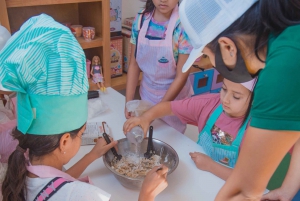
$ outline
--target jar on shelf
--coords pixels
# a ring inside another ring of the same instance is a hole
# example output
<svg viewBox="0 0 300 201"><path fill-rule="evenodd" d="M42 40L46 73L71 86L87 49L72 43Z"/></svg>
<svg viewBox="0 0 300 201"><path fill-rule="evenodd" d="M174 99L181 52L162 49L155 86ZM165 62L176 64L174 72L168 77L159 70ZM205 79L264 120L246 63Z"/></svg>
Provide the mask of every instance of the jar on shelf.
<svg viewBox="0 0 300 201"><path fill-rule="evenodd" d="M71 25L71 29L73 29L72 32L74 29L75 35L74 33L75 37L81 37L82 35L82 25Z"/></svg>
<svg viewBox="0 0 300 201"><path fill-rule="evenodd" d="M95 28L93 27L83 27L83 36L86 41L90 41L94 39L95 35Z"/></svg>

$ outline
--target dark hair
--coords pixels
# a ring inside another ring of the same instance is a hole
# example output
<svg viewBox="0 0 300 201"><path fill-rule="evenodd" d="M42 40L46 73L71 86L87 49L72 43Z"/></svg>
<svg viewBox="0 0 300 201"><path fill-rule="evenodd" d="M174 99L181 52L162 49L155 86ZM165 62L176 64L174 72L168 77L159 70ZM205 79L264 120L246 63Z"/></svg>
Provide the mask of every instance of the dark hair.
<svg viewBox="0 0 300 201"><path fill-rule="evenodd" d="M25 181L26 181L27 170L25 166L26 162L25 157L23 152L17 149L9 156L8 162L8 166L6 175L4 180L2 186L3 201L26 201L26 194L27 190ZM12 136L20 142L18 146L25 150L29 148L29 157L30 161L33 157L41 157L46 155L54 151L59 145L60 139L65 133L54 135L40 135L24 134L20 132L16 127L12 132ZM74 130L70 132L71 138L74 139L83 126L81 128Z"/></svg>
<svg viewBox="0 0 300 201"><path fill-rule="evenodd" d="M300 4L299 0L260 0L254 4L238 19L230 26L224 31L216 37L213 41L208 44L208 47L215 52L218 44L218 39L221 37L226 37L231 38L234 42L241 35L251 35L256 36L254 41L247 41L249 44L254 42L254 49L256 57L261 61L263 60L259 58L258 52L267 44L269 35L272 31L273 34L279 34L286 28L293 25L300 24Z"/></svg>
<svg viewBox="0 0 300 201"><path fill-rule="evenodd" d="M300 24L300 1L298 0L278 0L274 1L266 0L260 0L259 7L260 5L260 17L265 27L272 32L276 34L280 34L284 29L290 26Z"/></svg>
<svg viewBox="0 0 300 201"><path fill-rule="evenodd" d="M155 6L152 0L141 0L142 2L146 2L145 9L142 14L151 13L153 10L154 12Z"/></svg>
<svg viewBox="0 0 300 201"><path fill-rule="evenodd" d="M143 13L143 14L150 13L153 11L154 11L155 7L155 6L152 0L143 0L141 1L146 2L145 9Z"/></svg>

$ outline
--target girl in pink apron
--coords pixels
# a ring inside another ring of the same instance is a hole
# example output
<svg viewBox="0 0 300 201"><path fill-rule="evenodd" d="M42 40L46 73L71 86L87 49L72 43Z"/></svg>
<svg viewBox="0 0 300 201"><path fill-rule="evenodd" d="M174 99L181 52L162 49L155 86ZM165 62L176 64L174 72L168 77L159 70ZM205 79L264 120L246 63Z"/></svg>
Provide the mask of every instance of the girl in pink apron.
<svg viewBox="0 0 300 201"><path fill-rule="evenodd" d="M43 14L28 20L5 46L0 55L0 82L6 89L17 92L17 127L12 131L14 139L19 143L9 157L7 171L2 186L3 201L47 201L106 201L110 200L110 195L96 186L90 185L88 178L77 180L89 164L100 157L117 144L116 140L107 145L104 139L98 139L92 150L88 153L71 168L63 172L63 165L67 164L76 154L80 147L82 135L85 129L85 124L87 120L87 94L89 86L86 74L86 60L83 50L68 28L56 22L49 16ZM156 166L146 177L142 189L141 197L153 196L152 199L167 186L166 178L167 168L160 169Z"/></svg>
<svg viewBox="0 0 300 201"><path fill-rule="evenodd" d="M174 0L163 2L156 0L152 1L148 0L146 4L146 8L142 14L138 14L133 25L131 44L133 43L133 50L136 50L136 56L132 50L130 66L129 65L126 93L126 102L132 100L138 80L139 72L142 71L143 75L140 87L140 95L142 100L146 100L154 104L164 101L178 100L190 97L192 94L192 88L190 84L187 80L189 73L181 73L182 65L190 51L190 46L187 41L187 37L184 32L180 24L178 10L178 0ZM161 118L168 124L183 134L186 127L177 117L171 116ZM131 116L126 112L126 117L129 118ZM160 22L167 20L167 22Z"/></svg>

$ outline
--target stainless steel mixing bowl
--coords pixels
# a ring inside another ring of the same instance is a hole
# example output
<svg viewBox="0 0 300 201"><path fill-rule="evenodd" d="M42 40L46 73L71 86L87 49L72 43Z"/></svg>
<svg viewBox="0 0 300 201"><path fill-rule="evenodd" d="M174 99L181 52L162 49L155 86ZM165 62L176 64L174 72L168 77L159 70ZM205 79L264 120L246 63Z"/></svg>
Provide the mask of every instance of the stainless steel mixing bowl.
<svg viewBox="0 0 300 201"><path fill-rule="evenodd" d="M161 160L160 162L165 165L169 168L168 175L172 173L177 167L179 162L179 158L176 152L171 146L166 143L159 140L153 138L153 143L154 149L156 154L161 156ZM113 173L116 178L124 187L137 190L141 188L143 180L143 178L133 178L126 176L123 175L115 171L111 166L111 161L113 160L114 156L111 151L108 151L103 157L103 159L104 163L109 170ZM136 148L134 144L130 143L127 139L128 138L125 138L118 140L118 153L122 155L124 155L127 153L135 153ZM149 138L145 138L141 144L141 148L142 156L146 151L147 149L148 139Z"/></svg>

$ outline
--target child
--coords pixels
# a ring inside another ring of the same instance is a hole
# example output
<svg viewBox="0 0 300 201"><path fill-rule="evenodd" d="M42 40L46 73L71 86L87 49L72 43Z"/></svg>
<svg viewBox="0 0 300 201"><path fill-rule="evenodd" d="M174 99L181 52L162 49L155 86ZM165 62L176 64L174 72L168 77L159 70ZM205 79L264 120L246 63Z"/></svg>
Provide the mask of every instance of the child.
<svg viewBox="0 0 300 201"><path fill-rule="evenodd" d="M251 105L252 93L256 79L240 84L224 79L223 85L220 94L210 94L197 96L183 100L160 103L149 110L140 117L131 118L125 122L123 129L125 133L131 130L134 126L139 125L143 128L145 133L146 133L150 123L155 119L167 115L176 115L182 122L190 124L197 125L200 133L199 138L197 143L202 146L208 156L200 153L190 153L190 155L199 169L211 172L224 180L228 178L236 162L238 156L239 150L245 130L249 121L249 110Z"/></svg>
<svg viewBox="0 0 300 201"><path fill-rule="evenodd" d="M109 201L110 195L97 187L89 184L89 179L76 180L89 164L100 157L117 144L116 140L108 144L100 137L92 150L88 153L72 167L65 172L61 171L64 165L68 163L76 154L80 147L82 135L85 129L85 124L87 120L87 94L89 86L86 74L86 61L83 50L68 28L56 22L49 16L44 14L29 19L8 42L0 54L0 78L2 86L10 90L17 91L17 126L13 133L13 137L19 142L16 148L9 157L7 172L2 185L3 201L39 200L72 201L86 200L93 201ZM149 172L144 181L139 200L151 200L167 186L166 178L167 168L163 166L161 171L156 167Z"/></svg>
<svg viewBox="0 0 300 201"><path fill-rule="evenodd" d="M133 100L139 77L141 70L143 75L140 87L140 95L142 100L146 100L154 104L165 101L169 101L183 99L191 96L192 90L190 83L186 81L190 72L182 73L181 69L189 54L191 49L188 39L180 23L178 12L178 0L168 0L164 1L158 0L147 0L145 10L138 14L133 22L131 39L132 49L130 63L127 76L126 97L126 102ZM177 117L172 117L168 116L163 118L165 122L183 134L186 127ZM130 114L125 110L126 119L130 117Z"/></svg>

